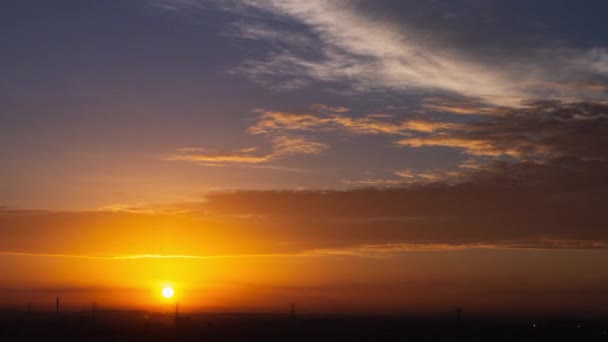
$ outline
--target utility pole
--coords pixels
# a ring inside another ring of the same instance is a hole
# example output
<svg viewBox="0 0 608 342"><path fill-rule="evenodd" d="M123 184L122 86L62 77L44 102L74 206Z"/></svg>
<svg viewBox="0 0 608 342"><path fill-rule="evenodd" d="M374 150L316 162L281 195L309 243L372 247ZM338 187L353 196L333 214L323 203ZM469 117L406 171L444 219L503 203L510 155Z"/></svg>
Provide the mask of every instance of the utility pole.
<svg viewBox="0 0 608 342"><path fill-rule="evenodd" d="M290 316L292 320L295 320L296 316L295 305L296 304L292 303L290 305Z"/></svg>
<svg viewBox="0 0 608 342"><path fill-rule="evenodd" d="M456 308L457 320L460 321L461 321L463 312L463 308L462 307L458 307Z"/></svg>
<svg viewBox="0 0 608 342"><path fill-rule="evenodd" d="M56 314L58 314L60 309L60 299L58 296L56 299Z"/></svg>

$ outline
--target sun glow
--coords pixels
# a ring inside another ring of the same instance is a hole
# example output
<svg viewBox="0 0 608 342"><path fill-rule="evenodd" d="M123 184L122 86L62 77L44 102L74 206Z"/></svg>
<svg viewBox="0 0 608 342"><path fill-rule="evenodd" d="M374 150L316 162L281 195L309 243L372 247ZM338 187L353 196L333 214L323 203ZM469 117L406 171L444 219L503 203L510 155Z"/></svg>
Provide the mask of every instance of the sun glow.
<svg viewBox="0 0 608 342"><path fill-rule="evenodd" d="M174 289L171 287L164 287L162 290L162 296L168 299L172 298L174 295Z"/></svg>

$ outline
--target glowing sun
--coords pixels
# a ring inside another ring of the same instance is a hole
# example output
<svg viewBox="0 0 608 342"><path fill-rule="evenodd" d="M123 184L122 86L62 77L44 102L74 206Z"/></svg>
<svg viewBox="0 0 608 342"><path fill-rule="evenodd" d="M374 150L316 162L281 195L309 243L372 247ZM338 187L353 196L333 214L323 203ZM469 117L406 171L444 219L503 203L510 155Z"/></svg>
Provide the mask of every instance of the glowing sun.
<svg viewBox="0 0 608 342"><path fill-rule="evenodd" d="M174 289L171 287L164 287L161 292L163 297L168 298L172 298L174 295Z"/></svg>

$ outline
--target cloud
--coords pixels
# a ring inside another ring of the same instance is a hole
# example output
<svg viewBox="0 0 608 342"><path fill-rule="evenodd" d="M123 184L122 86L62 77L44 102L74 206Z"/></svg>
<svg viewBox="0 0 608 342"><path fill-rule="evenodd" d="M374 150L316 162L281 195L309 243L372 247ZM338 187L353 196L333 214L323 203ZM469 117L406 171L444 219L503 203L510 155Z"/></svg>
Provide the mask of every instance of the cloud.
<svg viewBox="0 0 608 342"><path fill-rule="evenodd" d="M466 114L477 119L457 122L418 118L401 118L392 114L370 114L359 116L342 114L346 111L327 110L327 106L315 105L320 112L290 112L258 110L259 115L256 122L248 128L249 134L263 136L271 141L272 151L260 154L257 148L249 148L226 152L196 148L183 148L178 150L179 154L169 157L168 160L181 160L206 163L221 163L261 164L295 155L317 155L329 148L329 144L316 140L315 135L330 132L340 132L353 135L381 135L393 138L396 146L412 148L439 147L455 149L473 157L512 158L526 160L545 160L564 157L577 157L593 159L605 158L605 148L608 144L608 105L600 101L593 101L568 103L556 101L533 102L518 108L494 107L485 105L479 108L465 100L458 100L458 108L467 108ZM433 180L440 172L436 170L428 174L420 173L416 180ZM361 180L347 180L346 183L366 182L370 185L379 178ZM440 178L451 178L448 170ZM394 180L387 179L383 181L387 185ZM432 104L440 103L439 99L433 99ZM454 112L451 106L448 112ZM480 114L474 115L478 109ZM431 102L423 101L425 105Z"/></svg>
<svg viewBox="0 0 608 342"><path fill-rule="evenodd" d="M443 244L453 246L472 245L503 246L526 248L591 248L595 246L605 246L608 237L602 227L607 222L601 205L608 195L605 162L557 161L550 164L524 163L496 165L453 185L438 183L383 190L368 189L347 191L303 192L240 192L212 197L209 203L215 210L259 216L267 226L284 227L304 241L311 239L325 248L346 248L343 238L348 237L350 247L368 244L399 244L430 245Z"/></svg>
<svg viewBox="0 0 608 342"><path fill-rule="evenodd" d="M519 155L517 151L510 148L500 149L489 142L485 140L438 136L439 137L410 138L401 140L397 142L398 145L412 147L416 148L421 147L448 147L461 149L470 155L483 156L497 156L506 155L515 157Z"/></svg>
<svg viewBox="0 0 608 342"><path fill-rule="evenodd" d="M387 178L372 174L340 180L345 186L366 188L340 191L238 191L208 195L204 211L223 217L247 217L256 219L246 224L249 232L286 242L291 251L324 251L329 254L372 255L423 248L580 248L584 249L605 248L608 241L604 204L608 198L608 106L605 101L606 49L599 47L586 49L543 46L539 40L515 54L502 48L486 54L487 50L465 51L457 45L441 46L433 33L427 35L404 17L398 22L363 11L360 3L351 1L264 1L249 0L236 6L228 1L224 9L242 17L248 9L253 12L238 28L242 38L269 41L271 48L266 56L252 58L234 70L268 86L291 89L316 83L357 92L394 91L398 93L423 91L431 96L421 101L419 107L399 116L396 112L359 114L356 110L319 104L302 111L258 110L256 120L248 129L248 134L268 139L274 147L266 154L253 151L248 154L274 160L290 155L319 153L330 147L316 138L327 133L386 136L394 142L393 146L412 149L441 148L462 152L464 158L451 168L395 168ZM309 49L301 49L299 38L288 42L269 33L281 26L299 32L304 36ZM298 141L303 136L317 145ZM283 144L279 139L293 139Z"/></svg>
<svg viewBox="0 0 608 342"><path fill-rule="evenodd" d="M255 215L270 226L289 227L303 241L314 240L314 248L354 253L363 245L396 246L468 246L493 246L497 248L605 248L608 238L603 228L607 221L602 205L608 198L608 105L597 101L565 103L557 101L533 102L521 108L500 108L501 115L480 115L481 120L469 120L456 123L436 124L434 129L421 129L391 116L381 116L344 119L337 115L273 113L263 113L256 127L263 127L264 134L294 130L339 130L356 134L373 134L379 132L395 137L399 144L415 148L441 146L460 150L471 157L460 164L459 169L402 169L394 172L395 178L368 178L342 181L344 184L368 187L373 186L385 188L381 190L371 188L345 191L326 191L240 192L210 195L208 205L219 212ZM369 120L380 121L384 125L391 122L391 129L376 130L360 128ZM343 243L344 236L348 236L348 244Z"/></svg>
<svg viewBox="0 0 608 342"><path fill-rule="evenodd" d="M258 40L273 44L275 48L288 48L286 47L296 48L303 46L311 45L315 43L314 39L311 35L293 30L288 30L278 31L275 27L262 23L255 23L233 22L225 35L231 37Z"/></svg>
<svg viewBox="0 0 608 342"><path fill-rule="evenodd" d="M406 179L409 184L439 183L453 183L459 181L463 174L463 173L459 171L439 169L423 170L424 171L408 169L404 169L397 171L393 173L398 176Z"/></svg>
<svg viewBox="0 0 608 342"><path fill-rule="evenodd" d="M265 43L269 46L265 57L250 58L232 71L273 89L292 90L318 83L353 92L393 91L399 93L430 91L477 99L481 102L492 105L518 106L522 101L540 98L553 98L568 101L585 98L597 99L604 96L605 89L601 87L554 87L549 84L593 83L608 73L606 48L599 46L584 49L571 47L565 42L556 46L549 37L541 38L513 36L517 32L505 33L503 27L495 27L497 6L447 5L402 2L396 5L390 1L378 1L371 4L348 0L331 1L313 0L304 2L296 0L197 1L165 0L161 2L169 9L186 11L212 7L231 13L235 16L230 32L231 36ZM472 30L461 22L472 22L493 32L491 41L477 29ZM485 36L481 46L473 46L462 37L478 37ZM403 11L390 10L396 6L404 6ZM452 107L464 114L469 109ZM419 18L421 12L435 16ZM453 19L447 21L446 13L450 13ZM519 23L531 29L530 23Z"/></svg>
<svg viewBox="0 0 608 342"><path fill-rule="evenodd" d="M346 255L382 257L404 252L431 250L456 250L478 248L586 249L604 248L608 245L604 204L608 197L605 183L588 182L580 185L581 178L570 178L564 164L563 174L542 165L521 165L514 167L493 169L486 177L454 185L439 184L381 190L369 188L344 191L239 191L212 194L193 211L176 214L159 213L103 212L46 213L14 215L0 214L0 250L13 254L103 257L119 259L189 257L195 258L265 256L307 256ZM600 165L593 180L606 180L607 165ZM99 238L110 235L113 242ZM34 229L38 238L30 239ZM124 235L124 227L129 227L129 233ZM514 179L511 170L520 177ZM590 169L599 165L586 165Z"/></svg>
<svg viewBox="0 0 608 342"><path fill-rule="evenodd" d="M273 133L277 131L296 130L319 130L325 128L334 121L329 117L322 117L316 114L312 113L274 112L276 111L262 111L262 114L260 115L256 124L248 128L249 133L254 134L262 134Z"/></svg>
<svg viewBox="0 0 608 342"><path fill-rule="evenodd" d="M467 115L489 115L494 116L503 114L510 109L509 108L494 106L479 101L462 99L458 100L444 98L432 97L423 100L421 107L427 110L444 113Z"/></svg>
<svg viewBox="0 0 608 342"><path fill-rule="evenodd" d="M415 252L450 251L481 249L533 249L537 250L556 249L575 249L579 250L588 249L604 249L608 248L608 244L604 242L590 241L576 241L544 240L540 239L531 243L503 242L496 244L475 243L467 244L421 244L395 243L368 245L361 245L348 248L332 249L321 249L308 252L311 255L326 256L347 256L356 257L385 258L402 253Z"/></svg>
<svg viewBox="0 0 608 342"><path fill-rule="evenodd" d="M514 50L507 34L494 36L487 49L476 49L463 38L466 34L479 38L477 33L451 22L459 18L475 19L474 13L483 12L479 19L492 31L498 6L431 4L415 5L434 15L441 14L440 28L434 29L416 13L390 11L393 5L412 9L410 2L395 4L385 1L369 4L348 0L331 1L259 0L233 1L164 1L174 11L220 10L230 14L234 20L228 31L233 38L254 40L265 45L267 53L249 59L233 70L269 87L291 89L321 83L335 90L373 93L377 91L433 95L419 102L419 107L400 117L383 113L353 114L351 108L314 103L307 111L260 110L255 123L248 128L248 133L268 139L272 147L264 152L222 151L183 151L170 158L214 165L268 163L293 155L319 154L331 146L317 139L324 132L340 132L353 135L381 135L390 137L396 146L411 148L435 147L456 149L472 157L529 159L538 160L581 154L594 159L605 142L601 117L606 93L606 49L600 46L582 49L568 46L567 41L556 45L538 37ZM453 44L441 31L445 24L463 32L448 32ZM379 182L381 177L366 177L345 182ZM575 148L596 149L595 153ZM448 24L445 13L452 13ZM384 179L385 185L397 180Z"/></svg>
<svg viewBox="0 0 608 342"><path fill-rule="evenodd" d="M54 254L40 253L18 252L0 251L0 256L34 257L47 258L85 259L104 260L129 260L152 259L221 259L244 258L273 258L278 257L282 258L289 257L315 257L324 256L325 254L321 252L313 251L301 253L289 254L245 254L223 255L197 255L163 254L107 254L103 255L83 254Z"/></svg>
<svg viewBox="0 0 608 342"><path fill-rule="evenodd" d="M354 134L379 135L409 135L411 131L424 132L431 132L456 126L456 124L447 122L438 122L425 119L398 119L389 114L369 114L362 117L357 117L339 114L320 114L312 112L305 113L291 112L262 111L256 123L247 130L252 134L276 134L277 132L300 131L326 132L329 131L342 131Z"/></svg>
<svg viewBox="0 0 608 342"><path fill-rule="evenodd" d="M403 180L395 179L379 179L367 178L369 179L353 180L343 180L342 183L348 185L352 185L358 187L393 187L402 186L406 184Z"/></svg>
<svg viewBox="0 0 608 342"><path fill-rule="evenodd" d="M564 103L554 101L534 103L522 108L504 111L502 115L492 117L488 120L478 121L442 128L440 131L399 140L398 145L417 148L422 147L449 147L459 149L472 156L506 156L522 159L546 159L564 157L572 157L592 159L605 158L608 144L608 105L600 102L586 102Z"/></svg>
<svg viewBox="0 0 608 342"><path fill-rule="evenodd" d="M581 68L587 69L591 69L591 70L601 74L608 74L608 49L604 48L597 47L592 49L586 54L580 57L580 58L577 62L580 64Z"/></svg>
<svg viewBox="0 0 608 342"><path fill-rule="evenodd" d="M258 153L258 148L254 147L245 148L233 151L222 151L212 150L200 147L190 147L177 149L178 154L167 157L166 160L171 161L186 161L199 163L210 166L222 166L228 164L260 164L280 159L287 156L301 154L308 155L321 153L328 148L328 145L303 136L289 136L281 135L272 138L272 151L268 153Z"/></svg>
<svg viewBox="0 0 608 342"><path fill-rule="evenodd" d="M345 113L351 111L351 108L349 108L342 106L333 107L323 104L317 103L310 106L310 109L315 111L318 112L326 112L341 113Z"/></svg>
<svg viewBox="0 0 608 342"><path fill-rule="evenodd" d="M214 163L261 163L266 162L272 159L272 155L254 155L249 152L242 152L241 150L224 152L211 150L203 153L189 154L175 155L167 158L167 160L174 161L187 161L207 163L209 162Z"/></svg>
<svg viewBox="0 0 608 342"><path fill-rule="evenodd" d="M394 178L368 178L352 180L343 180L342 184L358 187L395 188L401 188L416 185L425 185L433 183L440 184L454 184L462 181L466 173L461 170L449 170L436 168L434 169L421 170L409 169L403 169L393 172ZM462 169L466 169L463 165Z"/></svg>
<svg viewBox="0 0 608 342"><path fill-rule="evenodd" d="M463 128L423 134L457 136L463 140L471 139L484 141L497 151L503 151L503 139L509 140L509 151L517 151L516 158L469 159L457 170L432 169L428 170L400 169L389 179L371 177L345 182L364 189L338 190L231 191L209 193L202 202L147 208L143 206L116 206L99 211L79 212L63 212L0 210L0 252L76 255L141 255L199 255L202 249L209 255L342 255L378 256L418 250L441 250L473 248L591 249L604 248L608 245L607 218L604 205L608 200L607 118L605 105L593 103L545 103L529 107L489 121L466 123ZM296 153L317 153L324 147L304 144L306 151L301 150L302 142L288 138L277 141L273 153L288 155ZM257 153L251 149L241 153ZM534 142L535 148L525 147Z"/></svg>
<svg viewBox="0 0 608 342"><path fill-rule="evenodd" d="M440 122L418 119L405 120L396 118L389 114L369 114L362 117L355 117L344 114L350 110L345 107L332 107L321 104L313 104L310 112L286 112L262 110L256 110L259 114L256 123L247 129L248 133L267 137L271 143L271 151L263 153L256 147L245 148L232 151L221 151L200 147L186 147L177 149L177 153L164 159L172 161L187 161L213 165L240 164L261 164L281 159L288 156L299 155L312 155L319 154L329 148L329 144L318 141L313 137L301 133L316 134L320 132L341 131L347 133L361 135L383 135L408 136L412 132L431 132L456 126L454 123Z"/></svg>
<svg viewBox="0 0 608 342"><path fill-rule="evenodd" d="M314 57L307 57L291 49L280 49L264 60L250 60L235 70L251 77L255 81L266 84L280 83L282 79L299 79L350 84L356 91L372 91L376 89L408 90L417 89L437 89L500 101L512 97L522 97L509 76L491 67L468 61L452 52L429 47L422 41L417 41L407 33L387 22L371 20L356 10L350 1L327 2L321 1L302 2L298 1L249 1L250 6L276 16L285 17L305 25L318 39L317 46L319 53Z"/></svg>
<svg viewBox="0 0 608 342"><path fill-rule="evenodd" d="M328 145L320 142L314 141L302 136L278 136L273 139L273 147L274 151L272 155L274 158L297 154L318 154L328 148Z"/></svg>

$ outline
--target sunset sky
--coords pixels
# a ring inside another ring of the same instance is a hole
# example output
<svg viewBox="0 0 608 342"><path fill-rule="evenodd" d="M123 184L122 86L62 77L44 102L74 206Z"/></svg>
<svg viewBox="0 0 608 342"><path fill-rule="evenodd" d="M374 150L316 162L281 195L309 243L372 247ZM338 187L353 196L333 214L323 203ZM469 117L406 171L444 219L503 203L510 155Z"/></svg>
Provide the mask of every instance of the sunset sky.
<svg viewBox="0 0 608 342"><path fill-rule="evenodd" d="M450 313L458 306L480 313L555 313L608 314L608 219L608 26L606 1L372 0L8 0L0 6L0 307L51 307L58 295L71 308L83 308L96 301L100 306L166 309L176 302L192 310L265 311L286 312L290 302L305 312L362 313ZM160 293L164 286L175 287L175 298L165 300Z"/></svg>

